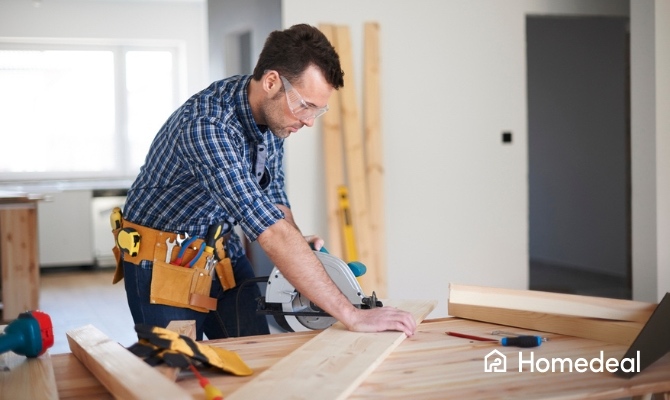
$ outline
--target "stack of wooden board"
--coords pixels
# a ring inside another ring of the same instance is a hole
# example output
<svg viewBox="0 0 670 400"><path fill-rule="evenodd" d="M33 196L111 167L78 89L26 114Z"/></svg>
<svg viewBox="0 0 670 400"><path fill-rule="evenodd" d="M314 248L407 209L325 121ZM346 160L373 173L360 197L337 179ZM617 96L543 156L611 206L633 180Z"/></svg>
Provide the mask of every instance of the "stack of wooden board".
<svg viewBox="0 0 670 400"><path fill-rule="evenodd" d="M451 283L448 304L448 311L450 315L463 318L573 336L619 344L630 345L635 339L655 308L656 304L642 302L546 292L462 285Z"/></svg>
<svg viewBox="0 0 670 400"><path fill-rule="evenodd" d="M325 166L325 181L329 231L327 244L330 252L348 262L359 261L367 266L367 273L358 279L366 293L375 291L379 297L386 297L386 291L383 180L383 159L380 117L380 65L379 24L367 21L364 25L363 92L363 113L359 112L355 80L354 58L349 27L322 23L319 28L333 45L339 55L345 83L334 95L329 103L330 111L323 116L323 147ZM346 188L348 208L343 210L341 201L342 188Z"/></svg>

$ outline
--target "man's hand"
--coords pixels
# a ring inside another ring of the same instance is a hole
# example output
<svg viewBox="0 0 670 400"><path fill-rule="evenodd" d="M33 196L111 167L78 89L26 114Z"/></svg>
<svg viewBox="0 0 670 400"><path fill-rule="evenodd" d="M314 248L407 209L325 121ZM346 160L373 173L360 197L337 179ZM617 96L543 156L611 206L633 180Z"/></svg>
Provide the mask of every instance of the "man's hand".
<svg viewBox="0 0 670 400"><path fill-rule="evenodd" d="M354 312L341 322L351 331L364 332L398 331L403 332L409 337L413 336L416 330L416 323L414 318L411 313L392 307L378 307L371 309L361 309L353 308Z"/></svg>
<svg viewBox="0 0 670 400"><path fill-rule="evenodd" d="M304 236L305 240L312 246L314 250L319 251L324 246L325 242L322 238L316 235L307 235L309 236Z"/></svg>

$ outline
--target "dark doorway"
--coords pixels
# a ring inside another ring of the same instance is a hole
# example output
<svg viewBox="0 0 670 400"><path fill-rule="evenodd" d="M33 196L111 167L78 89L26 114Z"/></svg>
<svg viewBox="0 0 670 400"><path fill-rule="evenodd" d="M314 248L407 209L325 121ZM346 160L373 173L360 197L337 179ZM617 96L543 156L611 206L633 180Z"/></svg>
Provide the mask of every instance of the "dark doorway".
<svg viewBox="0 0 670 400"><path fill-rule="evenodd" d="M614 17L566 17L528 16L526 20L528 91L529 223L530 289L631 299L631 239L629 89L629 49L628 18Z"/></svg>

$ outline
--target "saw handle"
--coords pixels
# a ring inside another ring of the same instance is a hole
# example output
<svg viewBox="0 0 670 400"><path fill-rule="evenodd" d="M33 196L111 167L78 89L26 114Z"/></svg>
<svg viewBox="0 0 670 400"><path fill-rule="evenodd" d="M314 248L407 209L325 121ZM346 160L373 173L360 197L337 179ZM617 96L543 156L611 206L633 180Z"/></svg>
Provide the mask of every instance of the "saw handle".
<svg viewBox="0 0 670 400"><path fill-rule="evenodd" d="M347 263L347 264L354 275L355 277L359 277L365 274L367 270L367 267L362 263L358 261L354 261ZM322 246L319 252L330 254L325 247L326 246ZM314 250L313 246L314 245L310 244L310 247Z"/></svg>

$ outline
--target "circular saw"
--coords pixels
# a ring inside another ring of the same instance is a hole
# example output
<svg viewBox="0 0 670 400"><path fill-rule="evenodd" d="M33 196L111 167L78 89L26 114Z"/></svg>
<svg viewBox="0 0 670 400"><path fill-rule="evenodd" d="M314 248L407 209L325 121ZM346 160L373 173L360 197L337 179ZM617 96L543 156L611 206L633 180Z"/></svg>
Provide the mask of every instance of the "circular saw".
<svg viewBox="0 0 670 400"><path fill-rule="evenodd" d="M294 287L283 275L276 265L268 278L265 297L261 301L259 312L272 315L282 329L291 332L325 329L335 323L336 319L322 310L305 296L297 291ZM376 299L375 292L370 296L365 295L356 277L365 273L365 266L358 262L347 263L323 250L314 252L317 257L334 283L351 303L358 308L368 308L381 307L382 303Z"/></svg>

